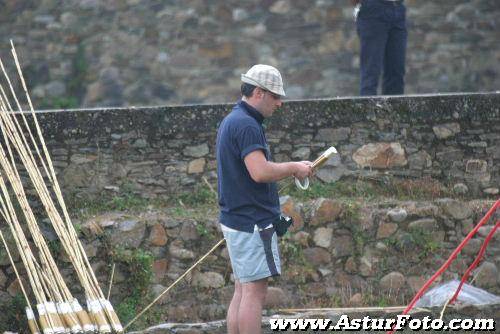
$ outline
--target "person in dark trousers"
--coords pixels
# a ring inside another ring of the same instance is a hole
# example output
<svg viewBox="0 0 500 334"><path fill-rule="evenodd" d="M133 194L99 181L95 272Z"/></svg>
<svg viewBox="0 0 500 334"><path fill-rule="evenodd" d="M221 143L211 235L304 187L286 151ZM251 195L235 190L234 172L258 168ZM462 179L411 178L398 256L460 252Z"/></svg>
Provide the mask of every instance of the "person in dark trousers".
<svg viewBox="0 0 500 334"><path fill-rule="evenodd" d="M312 174L312 163L308 161L276 163L272 161L270 151L262 124L265 118L269 118L282 103L281 99L285 95L281 75L277 69L271 66L259 64L254 66L241 76L242 83L241 87L242 97L221 123L217 133L216 150L220 215L220 221L231 263L235 280L235 290L228 309L227 320L228 334L261 334L261 313L267 290L267 278L280 275L281 269L275 225L276 220L280 218L280 206L276 181L292 176L302 179Z"/></svg>
<svg viewBox="0 0 500 334"><path fill-rule="evenodd" d="M382 90L382 95L397 95L404 94L405 61L407 41L406 10L402 0L352 0L351 2L358 7L355 13L357 28L361 46L360 55L360 70L361 74L360 89L360 95L364 96L371 95L377 95L377 91L380 74L383 73Z"/></svg>

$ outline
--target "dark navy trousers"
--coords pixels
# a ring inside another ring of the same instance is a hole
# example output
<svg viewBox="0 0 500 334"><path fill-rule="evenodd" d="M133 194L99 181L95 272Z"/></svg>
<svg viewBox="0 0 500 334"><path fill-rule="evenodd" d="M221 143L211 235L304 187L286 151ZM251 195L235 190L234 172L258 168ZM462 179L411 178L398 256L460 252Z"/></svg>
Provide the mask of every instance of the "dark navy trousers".
<svg viewBox="0 0 500 334"><path fill-rule="evenodd" d="M377 95L377 89L380 76L383 72L382 89L382 95L396 95L404 93L405 58L406 54L407 37L406 18L406 9L402 1L370 0L361 0L361 8L357 20L357 30L360 40L360 68L361 72L360 95Z"/></svg>

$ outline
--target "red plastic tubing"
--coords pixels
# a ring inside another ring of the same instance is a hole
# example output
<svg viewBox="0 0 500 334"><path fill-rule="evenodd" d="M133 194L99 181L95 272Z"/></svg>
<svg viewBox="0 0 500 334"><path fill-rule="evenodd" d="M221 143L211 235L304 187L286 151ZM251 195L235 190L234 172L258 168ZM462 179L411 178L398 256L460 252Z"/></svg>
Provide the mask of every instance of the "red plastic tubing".
<svg viewBox="0 0 500 334"><path fill-rule="evenodd" d="M461 290L463 285L468 278L471 272L478 264L481 260L484 254L488 244L494 235L496 231L500 226L500 221L497 221L496 224L488 234L476 258L469 268L467 270L463 276L459 285L455 293L451 299L450 300L450 304L454 303L456 300Z"/></svg>
<svg viewBox="0 0 500 334"><path fill-rule="evenodd" d="M447 269L456 258L456 257L461 251L465 246L470 239L475 235L481 226L485 224L497 209L500 205L500 200L497 200L494 204L488 211L486 214L469 234L465 238L460 244L453 252L444 264L438 270L424 285L417 293L414 297L410 303L403 312L402 315L406 314L413 308L415 304L425 292L428 288L435 280L438 277ZM394 326L391 330L386 333L388 334L394 334ZM496 226L492 231L496 230Z"/></svg>

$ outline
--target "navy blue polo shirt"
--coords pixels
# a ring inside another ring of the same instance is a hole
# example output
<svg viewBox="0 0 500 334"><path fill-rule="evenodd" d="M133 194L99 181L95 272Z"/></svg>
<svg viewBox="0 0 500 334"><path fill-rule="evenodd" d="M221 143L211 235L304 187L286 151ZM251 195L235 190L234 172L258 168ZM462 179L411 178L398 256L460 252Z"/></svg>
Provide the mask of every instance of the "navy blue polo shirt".
<svg viewBox="0 0 500 334"><path fill-rule="evenodd" d="M241 231L254 232L254 226L265 227L280 215L279 197L276 183L257 183L251 178L243 159L250 153L256 150L262 150L267 160L272 160L262 124L264 117L254 108L243 101L239 101L235 106L230 114L223 119L218 130L216 148L220 215L220 222L227 227Z"/></svg>

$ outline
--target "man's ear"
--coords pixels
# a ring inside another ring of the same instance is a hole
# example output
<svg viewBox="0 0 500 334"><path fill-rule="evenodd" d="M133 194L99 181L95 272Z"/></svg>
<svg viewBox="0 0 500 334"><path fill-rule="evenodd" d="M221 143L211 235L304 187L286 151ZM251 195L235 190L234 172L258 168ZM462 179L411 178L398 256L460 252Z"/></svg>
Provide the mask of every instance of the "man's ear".
<svg viewBox="0 0 500 334"><path fill-rule="evenodd" d="M256 96L260 98L264 96L265 92L262 88L258 87L255 88Z"/></svg>

